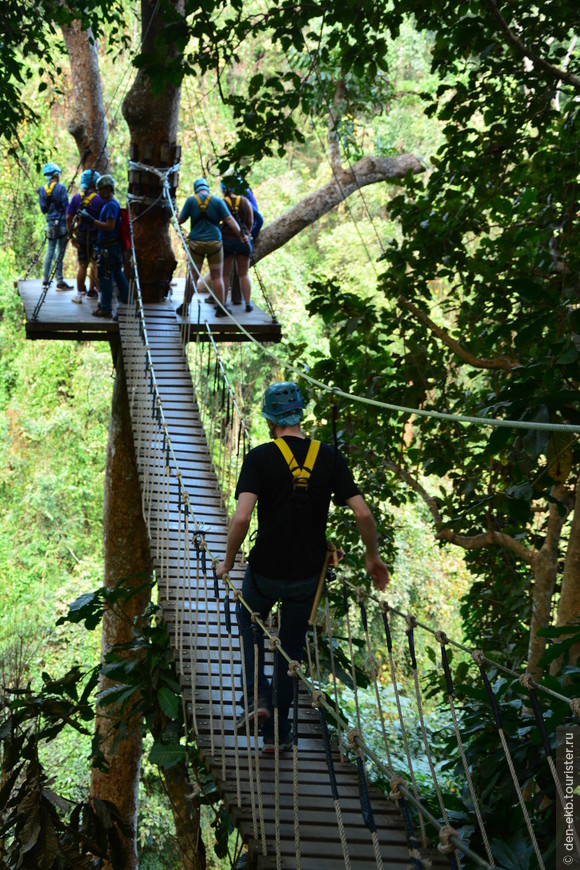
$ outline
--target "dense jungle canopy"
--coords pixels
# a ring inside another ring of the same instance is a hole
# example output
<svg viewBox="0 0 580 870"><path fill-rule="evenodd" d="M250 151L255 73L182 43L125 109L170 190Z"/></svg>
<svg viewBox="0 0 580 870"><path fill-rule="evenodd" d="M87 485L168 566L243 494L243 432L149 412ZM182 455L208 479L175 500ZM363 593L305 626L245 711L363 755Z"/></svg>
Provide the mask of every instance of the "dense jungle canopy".
<svg viewBox="0 0 580 870"><path fill-rule="evenodd" d="M580 76L580 10L575 2L414 2L205 2L35 4L2 0L0 22L3 65L0 74L2 293L0 301L0 404L2 416L0 552L2 684L19 668L22 685L42 671L96 660L95 640L74 626L53 626L71 599L102 584L102 481L111 394L110 355L94 345L23 347L21 311L11 283L24 274L43 234L35 193L45 159L62 161L67 183L83 164L114 172L123 198L130 143L170 127L183 152L177 201L182 204L196 175L207 173L216 187L221 173L234 164L250 182L267 221L255 257L287 335L276 364L251 349L223 351L241 372L240 397L249 416L269 378L285 376L284 362L297 363L314 379L351 395L412 410L404 412L340 400L338 440L378 518L383 552L393 570L392 602L419 609L435 625L448 619L466 642L571 694L578 678L580 577L580 450L577 432L465 424L463 417L579 426L580 254L578 219ZM330 397L304 378L300 385L310 397L309 426L321 437L332 439ZM363 564L353 527L339 511L333 517L333 533L345 546L350 571ZM88 776L76 756L72 801L87 797L79 783ZM160 838L152 809L140 818L140 829ZM406 567L409 551L428 555L428 568ZM157 218L142 231L144 249L161 230ZM141 867L151 843L141 836ZM435 410L456 419L422 416ZM25 645L36 632L38 649Z"/></svg>

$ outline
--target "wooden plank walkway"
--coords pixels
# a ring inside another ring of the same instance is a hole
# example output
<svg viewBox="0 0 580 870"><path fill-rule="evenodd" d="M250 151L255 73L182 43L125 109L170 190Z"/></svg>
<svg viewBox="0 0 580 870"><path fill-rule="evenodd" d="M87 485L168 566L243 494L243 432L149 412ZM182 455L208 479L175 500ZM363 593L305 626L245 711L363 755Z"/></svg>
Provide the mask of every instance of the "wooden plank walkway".
<svg viewBox="0 0 580 870"><path fill-rule="evenodd" d="M69 291L58 291L53 282L35 319L33 315L42 293L42 280L17 281L17 288L25 309L26 319L26 335L28 339L77 340L105 341L119 332L117 320L107 320L93 317L93 312L97 306L97 300L84 298L81 304L72 303L72 299L76 294L76 289ZM207 340L206 320L217 341L248 341L247 336L227 317L217 318L208 296L204 295L191 302L187 340L195 340L198 333L202 339ZM278 342L282 339L280 323L255 304L253 312L246 312L243 305L231 305L233 317L252 335L261 341ZM152 307L169 313L177 323L182 323L174 312L183 300L185 279L177 278L174 282L172 296ZM76 279L69 276L66 281L76 287Z"/></svg>
<svg viewBox="0 0 580 870"><path fill-rule="evenodd" d="M214 597L214 580L204 576L194 552L188 569L179 548L178 536L183 540L183 519L178 502L178 486L175 476L165 486L170 502L165 508L156 475L151 485L153 500L148 518L153 552L157 550L158 521L167 522L173 535L157 567L161 601L169 627L181 683L196 730L199 749L226 804L249 849L250 858L260 870L275 867L275 827L279 827L281 867L296 868L297 862L294 838L293 765L292 753L279 757L279 818L276 822L275 758L256 752L252 756L259 767L268 855L262 855L260 835L256 840L252 812L251 790L256 791L256 773L249 768L246 737L235 737L236 698L240 656L237 626L230 637L227 633L221 588L219 606ZM180 329L170 306L146 306L147 337L172 443L182 477L211 552L220 558L225 550L227 523L195 401L191 378L180 344ZM298 795L301 865L304 870L334 870L345 866L317 713L312 708L308 693L302 688L299 707ZM341 762L335 752L336 775L352 870L365 870L376 866L371 836L363 820L358 795L358 775L355 765ZM373 787L370 791L383 864L392 870L406 870L410 863L405 827L396 805ZM130 329L121 310L120 330L130 396L132 391L132 369L143 371L142 356L132 350ZM143 486L149 460L147 437L138 456ZM133 408L135 432L151 415L147 408ZM446 857L431 852L432 867L449 867ZM242 572L238 567L231 575L238 589L241 584ZM236 770L235 740L241 748ZM237 800L237 776L242 801Z"/></svg>

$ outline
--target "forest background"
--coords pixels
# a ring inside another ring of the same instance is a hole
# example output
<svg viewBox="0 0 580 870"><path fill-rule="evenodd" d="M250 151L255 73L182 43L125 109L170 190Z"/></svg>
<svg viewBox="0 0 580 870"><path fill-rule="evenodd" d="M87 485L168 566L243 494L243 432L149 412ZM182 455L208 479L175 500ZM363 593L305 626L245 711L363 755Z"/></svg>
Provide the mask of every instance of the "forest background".
<svg viewBox="0 0 580 870"><path fill-rule="evenodd" d="M367 152L384 156L410 152L425 161L425 178L407 179L407 197L386 183L366 188L265 259L258 267L286 333L283 355L305 359L321 380L414 407L434 406L542 420L577 422L576 253L568 234L575 213L576 151L564 138L575 117L574 103L556 86L543 95L542 125L521 130L522 167L563 181L552 185L552 212L545 189L524 190L521 178L512 197L499 195L506 181L515 119L497 111L500 98L491 86L479 96L495 104L490 116L472 104L473 129L463 144L454 142L446 120L466 124L467 111L462 105L471 73L468 63L454 72L453 91L441 55L446 18L436 25L421 19L403 22L397 39L389 39L385 67L372 81L352 74L352 92L359 91L342 113L338 130L343 162L355 161ZM35 195L41 163L50 158L65 165L64 180L73 177L79 160L66 127L71 91L64 55L60 72L45 73L42 87L34 76L24 92L37 117L22 126L16 154L2 153L2 320L0 328L0 399L2 407L2 512L0 532L2 595L0 634L6 669L18 654L27 677L96 661L99 638L83 630L54 624L73 598L100 585L103 472L112 383L111 357L106 346L23 341L22 311L12 285L22 275L43 232ZM352 407L341 408L340 436L381 519L382 546L394 571L389 601L466 641L483 646L518 668L528 660L533 576L530 552L539 552L562 518L552 556L556 564L542 625L555 620L573 514L578 462L576 441L477 431L466 437L456 427L390 418L377 427ZM321 65L317 79L320 105L299 123L303 139L257 161L248 175L267 223L333 177L327 141L329 93L334 93L336 75ZM180 130L182 165L178 203L183 201L195 176L208 171L217 186L217 159L235 139L236 111L218 98L217 80L209 74L183 84ZM98 47L110 126L109 147L123 200L128 136L118 110L131 75L129 60L105 31ZM171 866L171 845L155 768L145 767L140 822L141 866ZM227 365L239 373L245 410L251 413L266 382L284 373L246 347L223 350ZM59 787L73 800L86 791L86 755L75 736L50 747ZM248 38L224 76L229 96L242 97L249 70L276 74L272 47ZM489 347L510 375L514 356L527 357L525 376L500 382L501 367L483 381L479 362ZM572 46L573 13L560 38L560 60L572 69L577 58ZM308 422L328 436L329 401L319 396ZM469 371L447 339L451 333L474 340ZM468 548L469 572L456 548L439 549L432 530L445 540ZM489 177L477 182L472 173L485 146ZM454 188L444 188L441 179L461 151ZM526 211L518 239L511 237L514 208ZM497 226L480 203L486 183ZM356 549L339 517L337 531L355 557ZM488 536L477 551L458 538ZM136 19L129 19L124 34L138 41ZM539 366L552 372L548 382L536 373ZM289 52L290 67L300 68L300 58ZM569 572L570 584L578 583L577 564ZM69 252L67 277L74 276L73 258ZM482 316L487 330L471 332ZM442 258L431 249L443 239ZM522 63L512 59L514 81ZM380 257L390 266L382 280ZM502 323L502 310L509 310L510 323ZM503 235L503 261L496 240ZM458 298L457 274L465 297ZM401 309L409 316L401 330ZM570 663L562 677L575 673Z"/></svg>

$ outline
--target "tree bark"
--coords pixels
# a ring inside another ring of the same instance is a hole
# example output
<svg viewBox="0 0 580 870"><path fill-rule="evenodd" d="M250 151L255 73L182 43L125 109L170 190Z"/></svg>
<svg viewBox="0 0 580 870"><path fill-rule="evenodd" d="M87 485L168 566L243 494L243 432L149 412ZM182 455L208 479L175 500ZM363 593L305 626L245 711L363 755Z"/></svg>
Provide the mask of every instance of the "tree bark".
<svg viewBox="0 0 580 870"><path fill-rule="evenodd" d="M192 798L193 787L188 776L186 764L179 764L171 768L161 771L172 809L176 830L176 835L184 870L206 870L206 857L205 846L201 838L200 803Z"/></svg>
<svg viewBox="0 0 580 870"><path fill-rule="evenodd" d="M163 170L175 165L180 153L176 143L180 97L180 89L167 84L161 93L153 93L148 73L140 69L131 88L123 102L122 110L131 134L131 160L141 166L131 168L129 176L129 194L136 200L130 200L140 285L145 302L160 302L168 293L176 263L168 231L171 212L167 198L163 196L163 180L157 173L149 171L147 167ZM157 3L152 0L141 0L143 44L143 53L152 53L165 25ZM183 17L184 0L169 0L175 11ZM170 195L174 198L178 175L174 173L169 177ZM173 58L177 55L176 48L168 48L167 55Z"/></svg>
<svg viewBox="0 0 580 870"><path fill-rule="evenodd" d="M562 580L562 587L558 609L556 625L560 627L575 622L575 631L579 631L580 615L580 473L575 484L575 494L574 513L572 521ZM580 644L576 644L569 649L570 662L574 664L580 655ZM560 658L551 663L551 674L557 674L562 665L562 659Z"/></svg>
<svg viewBox="0 0 580 870"><path fill-rule="evenodd" d="M119 609L110 607L104 614L102 630L102 658L116 645L132 640L132 622L140 617L150 599L150 587L140 588L152 578L153 568L147 529L142 512L141 494L134 447L125 376L118 339L116 343L117 371L113 395L106 463L103 521L105 570L104 583L110 589L122 581L125 588L139 590ZM91 795L113 801L132 833L123 839L128 858L124 870L137 868L136 832L138 791L142 744L142 716L128 709L120 713L98 705L96 731L109 768L107 774L95 768L92 772ZM109 680L101 678L99 692L111 685Z"/></svg>
<svg viewBox="0 0 580 870"><path fill-rule="evenodd" d="M255 245L253 260L256 262L284 245L298 233L329 212L359 188L380 182L403 178L407 172L420 173L424 168L422 163L410 153L393 158L364 157L347 170L335 171L333 180L305 198L278 218L263 228Z"/></svg>
<svg viewBox="0 0 580 870"><path fill-rule="evenodd" d="M107 146L107 129L99 70L97 49L90 31L81 31L80 22L76 21L72 25L62 28L68 54L71 71L74 105L74 115L68 121L67 128L76 142L83 168L95 168L102 174L109 171L109 160Z"/></svg>

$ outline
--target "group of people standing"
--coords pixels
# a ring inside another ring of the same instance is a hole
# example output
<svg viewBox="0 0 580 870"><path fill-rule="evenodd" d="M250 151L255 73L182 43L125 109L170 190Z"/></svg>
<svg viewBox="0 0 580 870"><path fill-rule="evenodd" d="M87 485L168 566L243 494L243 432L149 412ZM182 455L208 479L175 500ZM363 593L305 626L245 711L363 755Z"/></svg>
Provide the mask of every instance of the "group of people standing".
<svg viewBox="0 0 580 870"><path fill-rule="evenodd" d="M43 271L43 287L48 288L54 259L56 254L55 274L57 291L74 289L63 279L63 260L69 238L78 252L77 293L71 301L80 304L84 297L101 299L93 314L97 317L112 318L113 278L122 302L128 301L128 285L123 269L123 254L121 242L121 208L114 195L115 181L110 174L101 175L94 169L83 170L79 191L69 202L67 189L60 181L61 170L57 164L50 162L43 167L45 183L38 191L40 209L46 217L47 248ZM198 288L203 291L205 280L200 271L206 258L208 264L216 318L227 315L227 295L235 263L246 312L253 311L249 270L253 247L263 223L254 195L238 176L231 172L225 174L221 184L223 198L212 195L207 180L201 177L195 181L193 195L187 198L178 219L180 224L190 219L189 252L199 276ZM193 282L187 280L184 301L175 311L180 316L186 316L193 293ZM88 290L86 286L87 273L89 278Z"/></svg>
<svg viewBox="0 0 580 870"><path fill-rule="evenodd" d="M194 183L194 194L186 199L178 219L180 225L190 219L190 231L188 241L189 251L199 277L198 288L203 292L205 280L201 272L204 261L207 257L212 292L215 302L215 317L225 317L228 311L226 303L234 262L246 311L253 311L249 270L254 243L264 222L251 189L243 187L243 181L233 174L226 174L221 183L223 199L211 194L206 178L198 178ZM189 279L186 283L184 302L175 311L180 316L186 316L193 293L193 284ZM245 190L245 195L235 192L240 188Z"/></svg>
<svg viewBox="0 0 580 870"><path fill-rule="evenodd" d="M57 164L50 162L43 167L45 183L38 191L40 209L46 217L47 248L43 269L43 288L49 287L55 254L56 260L54 267L57 291L65 291L74 289L63 279L63 263L67 243L70 239L77 252L78 265L77 274L77 294L71 300L80 305L85 297L98 299L100 290L100 302L92 314L97 317L111 319L113 315L112 307L114 278L122 302L127 303L129 292L128 283L124 273L121 240L121 208L114 195L115 179L109 174L100 175L95 169L86 169L81 176L80 190L69 202L67 189L60 181L61 169ZM85 286L89 273L89 289Z"/></svg>

